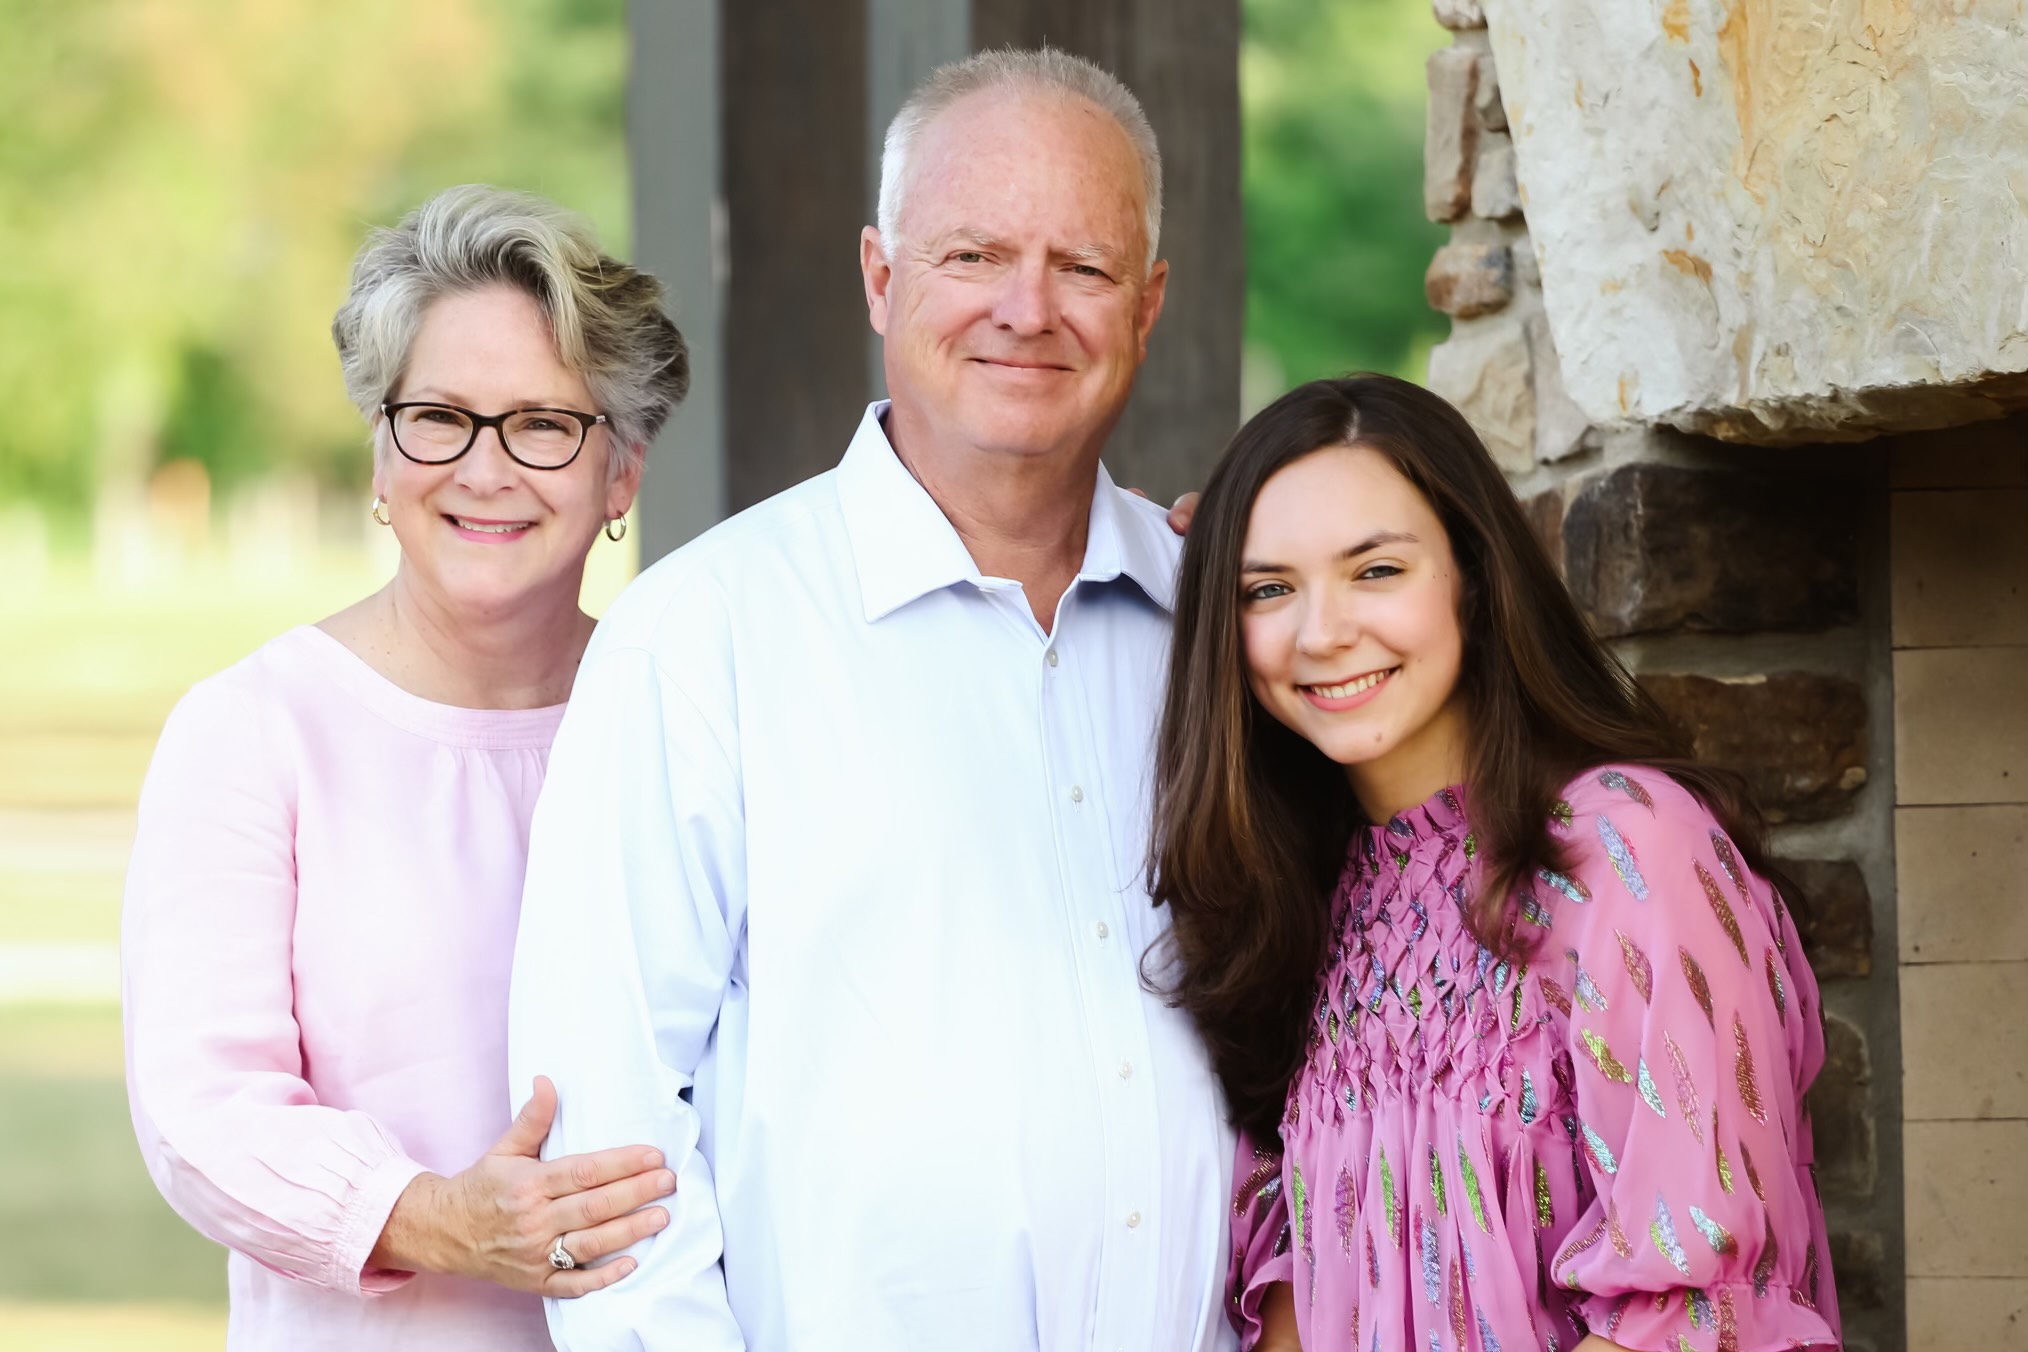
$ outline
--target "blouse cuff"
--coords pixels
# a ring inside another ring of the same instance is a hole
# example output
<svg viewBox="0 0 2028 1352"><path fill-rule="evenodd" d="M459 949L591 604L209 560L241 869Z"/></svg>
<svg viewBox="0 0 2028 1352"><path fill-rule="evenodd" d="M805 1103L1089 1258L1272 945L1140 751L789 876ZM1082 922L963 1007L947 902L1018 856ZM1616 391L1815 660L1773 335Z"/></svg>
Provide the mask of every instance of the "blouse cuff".
<svg viewBox="0 0 2028 1352"><path fill-rule="evenodd" d="M336 1291L355 1296L375 1296L396 1290L414 1278L414 1272L367 1266L401 1192L426 1168L403 1155L396 1154L373 1167L354 1187L344 1207L339 1238L331 1252L330 1266L323 1283Z"/></svg>
<svg viewBox="0 0 2028 1352"><path fill-rule="evenodd" d="M1771 1282L1760 1295L1751 1284L1718 1283L1698 1290L1682 1289L1590 1297L1580 1307L1591 1331L1632 1352L1677 1352L1686 1347L1697 1352L1786 1352L1794 1348L1837 1349L1840 1339L1822 1314L1797 1289Z"/></svg>

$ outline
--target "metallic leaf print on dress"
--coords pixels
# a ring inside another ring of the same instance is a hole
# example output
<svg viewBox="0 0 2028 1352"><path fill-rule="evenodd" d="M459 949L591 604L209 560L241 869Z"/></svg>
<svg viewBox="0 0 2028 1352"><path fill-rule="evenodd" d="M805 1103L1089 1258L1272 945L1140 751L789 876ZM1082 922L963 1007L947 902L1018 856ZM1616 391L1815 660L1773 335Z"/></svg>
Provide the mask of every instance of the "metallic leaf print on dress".
<svg viewBox="0 0 2028 1352"><path fill-rule="evenodd" d="M1636 900L1646 901L1649 894L1647 885L1631 848L1608 817L1602 814L1597 819L1599 837L1615 872L1626 889Z"/></svg>
<svg viewBox="0 0 2028 1352"><path fill-rule="evenodd" d="M1751 962L1744 937L1732 908L1716 881L1700 862L1693 862L1694 870L1710 906L1722 929L1734 947L1743 967L1751 968Z"/></svg>
<svg viewBox="0 0 2028 1352"><path fill-rule="evenodd" d="M1692 956L1686 948L1679 948L1679 957L1683 975L1708 1023L1715 1030L1715 1017L1713 1000L1708 980L1703 969Z"/></svg>

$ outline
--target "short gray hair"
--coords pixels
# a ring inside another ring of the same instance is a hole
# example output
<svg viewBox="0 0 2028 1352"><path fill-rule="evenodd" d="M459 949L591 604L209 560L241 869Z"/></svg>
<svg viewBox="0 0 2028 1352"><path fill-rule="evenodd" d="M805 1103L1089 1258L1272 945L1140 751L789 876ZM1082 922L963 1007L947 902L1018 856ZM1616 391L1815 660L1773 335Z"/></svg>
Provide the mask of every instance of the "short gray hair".
<svg viewBox="0 0 2028 1352"><path fill-rule="evenodd" d="M581 375L608 417L619 462L635 463L688 388L688 353L682 336L663 310L663 288L655 278L602 253L587 222L544 198L483 185L464 185L443 190L409 213L396 227L373 229L353 266L350 288L331 325L350 399L370 421L401 378L426 309L437 298L504 283L525 293L541 308L560 361Z"/></svg>
<svg viewBox="0 0 2028 1352"><path fill-rule="evenodd" d="M920 132L952 105L972 94L1000 90L1043 93L1084 99L1108 115L1127 136L1140 161L1145 197L1146 266L1151 270L1158 256L1163 197L1161 159L1156 137L1139 101L1118 78L1088 60L1046 46L1038 50L1007 48L991 49L938 68L912 93L889 125L884 138L876 224L886 249L900 239L898 223L909 160Z"/></svg>

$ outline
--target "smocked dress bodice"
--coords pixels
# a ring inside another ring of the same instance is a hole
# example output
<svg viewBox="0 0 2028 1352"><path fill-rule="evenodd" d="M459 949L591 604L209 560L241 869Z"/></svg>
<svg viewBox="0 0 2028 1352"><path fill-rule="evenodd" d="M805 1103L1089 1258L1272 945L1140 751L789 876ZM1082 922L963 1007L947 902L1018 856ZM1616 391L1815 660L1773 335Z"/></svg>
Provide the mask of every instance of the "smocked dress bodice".
<svg viewBox="0 0 2028 1352"><path fill-rule="evenodd" d="M1708 810L1661 772L1625 767L1596 770L1568 788L1551 829L1569 847L1569 872L1542 871L1516 898L1523 955L1505 960L1477 942L1464 920L1478 877L1478 842L1456 789L1356 835L1332 904L1331 947L1315 1000L1305 1062L1291 1087L1278 1143L1242 1141L1236 1171L1229 1310L1250 1346L1266 1288L1292 1281L1303 1346L1311 1352L1569 1350L1589 1331L1633 1349L1714 1352L1838 1343L1837 1324L1803 1094L1824 1060L1816 987L1778 894L1746 869Z"/></svg>

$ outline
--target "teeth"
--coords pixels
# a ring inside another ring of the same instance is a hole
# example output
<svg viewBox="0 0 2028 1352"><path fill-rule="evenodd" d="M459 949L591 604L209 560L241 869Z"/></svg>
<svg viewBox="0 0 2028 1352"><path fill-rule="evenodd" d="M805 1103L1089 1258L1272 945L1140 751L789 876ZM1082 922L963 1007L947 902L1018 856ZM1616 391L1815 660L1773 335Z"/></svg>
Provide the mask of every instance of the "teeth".
<svg viewBox="0 0 2028 1352"><path fill-rule="evenodd" d="M460 518L454 518L457 525L464 529L482 533L508 533L527 528L531 523L526 522L497 524L484 524L470 521Z"/></svg>
<svg viewBox="0 0 2028 1352"><path fill-rule="evenodd" d="M1333 699L1344 698L1361 693L1374 687L1391 675L1392 669L1385 671L1372 673L1344 684L1332 686L1315 686L1309 687L1323 697Z"/></svg>

